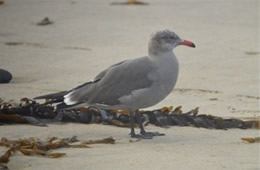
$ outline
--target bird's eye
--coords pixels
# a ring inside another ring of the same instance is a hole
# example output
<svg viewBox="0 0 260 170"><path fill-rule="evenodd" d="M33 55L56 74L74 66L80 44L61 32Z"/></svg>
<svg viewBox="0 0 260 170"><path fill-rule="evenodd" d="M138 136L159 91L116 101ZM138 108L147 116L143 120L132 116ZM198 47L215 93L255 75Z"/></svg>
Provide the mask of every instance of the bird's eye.
<svg viewBox="0 0 260 170"><path fill-rule="evenodd" d="M171 36L168 38L173 40L174 38L175 37Z"/></svg>

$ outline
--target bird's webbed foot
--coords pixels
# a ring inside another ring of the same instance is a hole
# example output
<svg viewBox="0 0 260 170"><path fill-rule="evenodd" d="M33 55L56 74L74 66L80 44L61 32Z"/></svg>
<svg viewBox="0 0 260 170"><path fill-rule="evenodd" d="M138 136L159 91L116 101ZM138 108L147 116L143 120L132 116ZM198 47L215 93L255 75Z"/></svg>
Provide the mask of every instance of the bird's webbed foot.
<svg viewBox="0 0 260 170"><path fill-rule="evenodd" d="M130 133L131 138L144 139L151 139L154 137L151 135L147 134L143 134L139 133L141 134Z"/></svg>
<svg viewBox="0 0 260 170"><path fill-rule="evenodd" d="M147 132L143 130L143 131L140 132L140 134L147 136L152 136L150 137L159 136L165 136L165 134L157 132Z"/></svg>

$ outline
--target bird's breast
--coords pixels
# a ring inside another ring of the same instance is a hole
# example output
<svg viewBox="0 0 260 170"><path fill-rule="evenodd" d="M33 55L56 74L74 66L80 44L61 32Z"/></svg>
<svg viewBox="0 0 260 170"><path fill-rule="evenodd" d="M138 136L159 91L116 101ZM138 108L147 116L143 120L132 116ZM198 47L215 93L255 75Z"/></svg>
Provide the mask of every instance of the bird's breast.
<svg viewBox="0 0 260 170"><path fill-rule="evenodd" d="M158 76L155 86L157 86L158 91L158 95L162 96L161 97L161 98L165 98L173 89L177 81L178 76L179 72L179 66L177 58L174 56L172 57L165 57L164 59L157 62L157 67L156 71Z"/></svg>

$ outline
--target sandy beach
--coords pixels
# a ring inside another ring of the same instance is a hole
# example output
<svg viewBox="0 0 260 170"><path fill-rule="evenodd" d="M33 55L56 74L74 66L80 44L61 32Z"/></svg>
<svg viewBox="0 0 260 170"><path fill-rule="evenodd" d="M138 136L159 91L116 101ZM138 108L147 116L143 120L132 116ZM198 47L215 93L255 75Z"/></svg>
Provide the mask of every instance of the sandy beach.
<svg viewBox="0 0 260 170"><path fill-rule="evenodd" d="M151 33L161 29L169 29L174 31L182 38L193 41L196 45L195 49L179 47L174 50L180 64L180 73L176 88L167 98L160 103L148 109L153 109L172 105L177 106L182 104L184 112L199 106L201 114L209 114L226 118L230 117L247 119L260 117L259 71L260 64L259 33L259 1L255 0L246 1L240 0L210 0L206 1L200 0L195 1L189 0L179 1L163 0L159 1L153 0L145 1L150 5L111 5L112 2L121 2L114 0L88 0L84 1L74 0L7 0L0 7L0 68L10 71L13 75L13 80L8 84L0 84L0 97L6 101L11 100L19 101L23 97L32 98L43 94L67 90L92 79L101 71L112 64L123 60L147 55L147 44ZM175 127L165 129L149 125L148 130L164 132L167 136L130 143L129 129L102 125L67 124L55 125L40 127L25 125L10 125L0 126L0 137L7 137L13 139L28 137L36 137L44 139L51 136L66 137L77 135L79 139L97 139L112 136L117 140L115 145L95 145L88 149L60 149L59 151L68 153L66 157L58 159L51 159L36 157L27 157L17 153L7 165L11 169L139 169L260 169L259 157L260 153L259 143L249 144L241 141L240 137L259 137L259 130L242 130L238 129L224 130L209 130L201 128ZM38 27L37 23L47 16L55 24ZM6 149L1 147L0 154Z"/></svg>

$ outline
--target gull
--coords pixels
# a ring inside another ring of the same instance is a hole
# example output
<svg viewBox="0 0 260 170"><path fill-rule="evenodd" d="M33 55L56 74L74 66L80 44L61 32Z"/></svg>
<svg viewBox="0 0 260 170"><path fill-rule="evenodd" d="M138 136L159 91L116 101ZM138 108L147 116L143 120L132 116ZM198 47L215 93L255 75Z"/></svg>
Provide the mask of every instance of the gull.
<svg viewBox="0 0 260 170"><path fill-rule="evenodd" d="M150 139L154 136L162 136L163 134L156 132L146 132L140 119L139 109L150 107L160 102L173 90L178 78L179 68L179 64L177 58L173 52L174 48L180 45L196 48L193 42L180 38L177 34L167 29L158 31L151 35L148 46L148 56L141 57L133 59L126 60L113 65L98 74L94 79L68 91L64 91L37 97L34 99L50 99L54 100L58 103L56 107L58 109L73 109L85 106L103 109L111 109L128 110L130 114L130 128L131 126L130 137L137 138ZM140 128L140 133L136 135L134 127L134 116L135 114Z"/></svg>

